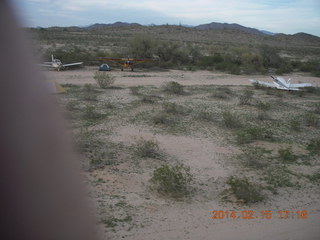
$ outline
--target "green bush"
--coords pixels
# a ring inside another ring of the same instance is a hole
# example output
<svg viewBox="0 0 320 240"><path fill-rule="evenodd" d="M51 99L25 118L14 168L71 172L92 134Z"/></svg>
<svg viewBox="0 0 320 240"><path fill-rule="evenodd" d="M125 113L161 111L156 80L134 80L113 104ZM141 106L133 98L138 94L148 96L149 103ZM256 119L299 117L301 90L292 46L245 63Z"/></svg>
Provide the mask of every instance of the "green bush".
<svg viewBox="0 0 320 240"><path fill-rule="evenodd" d="M320 183L320 172L316 172L316 173L309 175L307 175L307 178L312 182L316 183Z"/></svg>
<svg viewBox="0 0 320 240"><path fill-rule="evenodd" d="M164 91L172 94L183 95L185 93L184 88L184 86L180 84L179 83L174 81L171 81L167 83L164 86Z"/></svg>
<svg viewBox="0 0 320 240"><path fill-rule="evenodd" d="M254 139L254 138L251 134L246 131L242 130L241 130L236 133L236 140L238 144L243 144L252 142Z"/></svg>
<svg viewBox="0 0 320 240"><path fill-rule="evenodd" d="M161 67L168 68L176 67L176 68L182 65L185 65L189 63L192 63L192 58L188 57L191 56L197 58L197 54L196 52L198 51L192 51L195 49L191 49L191 51L178 42L176 41L161 41L157 46L156 54L160 59L160 63Z"/></svg>
<svg viewBox="0 0 320 240"><path fill-rule="evenodd" d="M130 90L133 95L140 95L139 89L140 91L141 87L137 86L133 86L128 88L130 89Z"/></svg>
<svg viewBox="0 0 320 240"><path fill-rule="evenodd" d="M66 105L66 109L71 112L77 110L78 108L78 102L74 100L69 101Z"/></svg>
<svg viewBox="0 0 320 240"><path fill-rule="evenodd" d="M219 87L217 88L216 88L212 94L212 97L219 99L228 99L233 93L231 89L227 87Z"/></svg>
<svg viewBox="0 0 320 240"><path fill-rule="evenodd" d="M81 48L77 46L70 46L70 44L66 44L66 41L63 40L63 47L59 48L53 48L55 49L50 48L46 49L43 55L44 59L47 59L51 61L51 55L54 51L55 55L54 58L60 59L63 63L78 62L85 62L86 65L89 65L88 59L95 59L93 58L100 56L98 55L93 55L95 54L86 48ZM49 44L54 40L51 39ZM61 40L60 38L58 41Z"/></svg>
<svg viewBox="0 0 320 240"><path fill-rule="evenodd" d="M318 61L316 60L309 60L311 61L304 62L300 64L300 69L298 69L304 72L309 72L313 74L314 76L319 77L320 75L320 64L318 59Z"/></svg>
<svg viewBox="0 0 320 240"><path fill-rule="evenodd" d="M242 53L240 56L242 69L245 74L253 74L258 72L263 73L267 72L266 71L265 67L263 65L263 60L261 54L257 52L252 51L251 49L247 49L246 52Z"/></svg>
<svg viewBox="0 0 320 240"><path fill-rule="evenodd" d="M223 61L223 56L222 58L221 54L215 54L212 56L204 56L200 59L199 64L200 66L207 67L211 67Z"/></svg>
<svg viewBox="0 0 320 240"><path fill-rule="evenodd" d="M215 68L218 70L223 71L225 71L231 74L239 75L241 73L241 69L239 65L231 62L228 60L224 60L226 61L221 62L217 64L216 64Z"/></svg>
<svg viewBox="0 0 320 240"><path fill-rule="evenodd" d="M190 172L190 168L182 164L178 164L173 166L169 166L168 164L163 164L162 166L154 170L151 180L151 182L156 190L160 193L168 195L172 197L176 197L177 198L185 196L190 193L190 184L193 180L193 176Z"/></svg>
<svg viewBox="0 0 320 240"><path fill-rule="evenodd" d="M155 158L159 157L159 146L157 142L153 140L146 140L140 139L142 140L139 140L135 147L135 155L140 158Z"/></svg>
<svg viewBox="0 0 320 240"><path fill-rule="evenodd" d="M166 113L161 113L163 112L159 113L153 116L152 119L153 123L157 125L159 124L162 125L171 126L175 124L176 124L177 121L175 117Z"/></svg>
<svg viewBox="0 0 320 240"><path fill-rule="evenodd" d="M291 73L293 71L292 64L291 66L290 62L283 61L277 69L276 72L277 75L281 75L285 73Z"/></svg>
<svg viewBox="0 0 320 240"><path fill-rule="evenodd" d="M184 114L184 108L182 106L175 103L168 102L164 102L162 105L162 107L165 113L172 114Z"/></svg>
<svg viewBox="0 0 320 240"><path fill-rule="evenodd" d="M247 89L242 93L244 94L240 95L239 100L239 104L242 105L249 105L253 97L254 93L252 90Z"/></svg>
<svg viewBox="0 0 320 240"><path fill-rule="evenodd" d="M217 120L215 115L214 113L203 110L198 110L196 114L197 114L196 117L201 120L209 122L215 122Z"/></svg>
<svg viewBox="0 0 320 240"><path fill-rule="evenodd" d="M320 114L320 103L316 103L314 106L314 113L319 114Z"/></svg>
<svg viewBox="0 0 320 240"><path fill-rule="evenodd" d="M149 104L152 104L156 102L156 98L153 96L147 95L143 95L141 98L141 102Z"/></svg>
<svg viewBox="0 0 320 240"><path fill-rule="evenodd" d="M265 128L257 127L251 127L243 129L242 129L237 132L236 135L236 139L238 144L240 144L249 143L255 140L260 140L271 139L272 137L272 132L269 130Z"/></svg>
<svg viewBox="0 0 320 240"><path fill-rule="evenodd" d="M294 185L292 182L291 176L291 172L285 167L282 167L279 166L275 167L271 167L266 169L266 174L263 178L269 186L266 188L270 190L275 194L277 194L278 193L277 189L279 188L286 187L293 187Z"/></svg>
<svg viewBox="0 0 320 240"><path fill-rule="evenodd" d="M96 107L92 105L86 105L83 112L83 118L90 120L95 120L103 118L105 115L96 111Z"/></svg>
<svg viewBox="0 0 320 240"><path fill-rule="evenodd" d="M303 89L308 93L313 94L319 96L320 96L320 87L307 87Z"/></svg>
<svg viewBox="0 0 320 240"><path fill-rule="evenodd" d="M262 111L266 111L270 109L271 108L271 104L269 103L263 102L259 100L256 105L257 108Z"/></svg>
<svg viewBox="0 0 320 240"><path fill-rule="evenodd" d="M236 64L228 64L228 65L227 69L230 74L239 75L241 74L241 70L240 66L239 66Z"/></svg>
<svg viewBox="0 0 320 240"><path fill-rule="evenodd" d="M291 119L289 122L290 128L295 131L300 131L301 129L301 124L300 120L296 119Z"/></svg>
<svg viewBox="0 0 320 240"><path fill-rule="evenodd" d="M263 110L259 110L261 111L258 111L257 119L260 121L269 120L271 119L267 112Z"/></svg>
<svg viewBox="0 0 320 240"><path fill-rule="evenodd" d="M271 47L267 45L263 45L260 50L260 52L262 56L263 66L266 68L278 68L283 60L281 58L279 55L279 50L275 48Z"/></svg>
<svg viewBox="0 0 320 240"><path fill-rule="evenodd" d="M105 89L109 87L115 82L115 78L110 74L105 72L97 71L94 74L94 78L96 82L99 86L100 88Z"/></svg>
<svg viewBox="0 0 320 240"><path fill-rule="evenodd" d="M130 54L130 56L134 57L145 58L150 58L155 54L157 45L157 41L153 38L147 35L138 35L134 37L133 37L128 40L128 50Z"/></svg>
<svg viewBox="0 0 320 240"><path fill-rule="evenodd" d="M308 150L312 153L315 154L320 154L320 138L315 138L317 139L312 139L310 143L308 144L307 149Z"/></svg>
<svg viewBox="0 0 320 240"><path fill-rule="evenodd" d="M267 166L268 164L265 154L269 152L265 149L260 147L251 147L253 148L248 148L243 150L243 154L240 157L244 162L247 166L257 169L261 169Z"/></svg>
<svg viewBox="0 0 320 240"><path fill-rule="evenodd" d="M286 163L292 163L297 162L295 161L299 158L292 152L292 149L293 148L289 147L285 149L279 149L278 152L278 157L281 162Z"/></svg>
<svg viewBox="0 0 320 240"><path fill-rule="evenodd" d="M123 218L111 217L106 218L101 221L107 229L108 228L113 228L118 226L119 224L128 223L132 222L133 220L132 216L128 215L127 216Z"/></svg>
<svg viewBox="0 0 320 240"><path fill-rule="evenodd" d="M234 129L237 128L241 127L241 125L242 125L240 120L238 116L234 114L233 114L229 111L224 111L222 114L223 124L228 128Z"/></svg>
<svg viewBox="0 0 320 240"><path fill-rule="evenodd" d="M250 183L248 179L244 177L245 178L234 177L236 176L232 176L228 179L227 183L230 187L231 191L235 196L237 199L242 201L246 204L259 202L264 200L265 198L260 189L259 186L254 184Z"/></svg>
<svg viewBox="0 0 320 240"><path fill-rule="evenodd" d="M318 125L319 120L317 115L315 113L311 112L308 112L304 115L305 123L308 127L309 126L317 127Z"/></svg>
<svg viewBox="0 0 320 240"><path fill-rule="evenodd" d="M81 131L77 136L75 142L76 140L76 146L78 151L82 154L88 159L90 164L90 168L93 169L102 168L107 165L112 165L116 164L116 160L115 153L108 148L112 147L109 142L107 149L105 141L104 141L98 138L94 132L90 132L87 130L81 130Z"/></svg>

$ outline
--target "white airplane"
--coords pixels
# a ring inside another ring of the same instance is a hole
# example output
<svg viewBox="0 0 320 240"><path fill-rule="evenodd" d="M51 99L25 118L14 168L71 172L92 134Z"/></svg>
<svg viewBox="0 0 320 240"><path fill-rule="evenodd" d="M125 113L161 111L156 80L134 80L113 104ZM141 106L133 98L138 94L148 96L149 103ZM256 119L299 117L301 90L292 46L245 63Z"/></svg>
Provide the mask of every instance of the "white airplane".
<svg viewBox="0 0 320 240"><path fill-rule="evenodd" d="M44 62L43 64L39 64L40 66L53 68L58 70L58 71L68 68L66 67L80 66L84 63L82 62L73 63L67 64L62 64L62 63L59 59L55 59L53 55L51 55L52 59L52 61L50 62Z"/></svg>
<svg viewBox="0 0 320 240"><path fill-rule="evenodd" d="M308 83L302 83L294 84L290 83L291 79L286 80L283 78L279 77L275 77L271 76L273 80L273 83L264 82L256 80L252 80L252 79L249 80L251 83L267 87L280 89L281 90L298 91L301 89L299 88L308 87L312 87L312 84Z"/></svg>

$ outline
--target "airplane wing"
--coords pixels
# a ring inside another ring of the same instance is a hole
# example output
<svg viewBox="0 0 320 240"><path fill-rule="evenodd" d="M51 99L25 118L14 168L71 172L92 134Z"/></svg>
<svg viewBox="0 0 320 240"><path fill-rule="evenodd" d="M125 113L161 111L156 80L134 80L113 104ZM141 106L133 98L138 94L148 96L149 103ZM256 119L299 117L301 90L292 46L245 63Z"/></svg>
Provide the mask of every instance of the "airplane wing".
<svg viewBox="0 0 320 240"><path fill-rule="evenodd" d="M298 84L291 84L289 85L291 89L292 88L299 88L308 87L312 87L312 84L308 83L302 83Z"/></svg>
<svg viewBox="0 0 320 240"><path fill-rule="evenodd" d="M256 80L251 80L249 81L253 84L255 84L266 87L280 89L280 90L295 91L299 91L299 89L295 87L293 87L287 88L280 85L272 84L273 83L264 82Z"/></svg>
<svg viewBox="0 0 320 240"><path fill-rule="evenodd" d="M98 60L100 61L104 60L111 61L119 65L123 65L123 62L128 60L126 59L128 58L120 58L104 57L99 57Z"/></svg>
<svg viewBox="0 0 320 240"><path fill-rule="evenodd" d="M145 59L133 59L129 60L131 61L135 64L146 62L150 62L155 61L155 59L149 58Z"/></svg>
<svg viewBox="0 0 320 240"><path fill-rule="evenodd" d="M117 62L126 61L130 60L129 61L134 63L136 62L140 63L148 61L154 61L154 59L149 58L151 59L146 58L148 59L132 58L120 58L104 57L99 57L98 60L107 60Z"/></svg>
<svg viewBox="0 0 320 240"><path fill-rule="evenodd" d="M49 67L53 68L52 63L51 65L51 61L49 65L49 63L37 64L35 65L42 67Z"/></svg>
<svg viewBox="0 0 320 240"><path fill-rule="evenodd" d="M80 62L76 63L64 64L62 66L64 67L77 66L84 64L82 63L84 62Z"/></svg>
<svg viewBox="0 0 320 240"><path fill-rule="evenodd" d="M102 60L117 61L125 61L128 59L126 58L119 58L105 57L99 57L98 60Z"/></svg>
<svg viewBox="0 0 320 240"><path fill-rule="evenodd" d="M280 86L277 86L276 88L281 90L294 91L298 91L301 89L297 88L291 87L288 88Z"/></svg>
<svg viewBox="0 0 320 240"><path fill-rule="evenodd" d="M277 88L274 84L266 82L258 81L259 80L254 80L250 79L249 81L253 84L255 84L267 87L273 88Z"/></svg>
<svg viewBox="0 0 320 240"><path fill-rule="evenodd" d="M150 61L154 61L156 60L149 58L151 59L147 59L131 58L121 58L103 57L99 57L98 60L102 60L111 61L121 66L122 69L124 65L126 67L131 66L129 67L133 68L132 66L143 63L144 62Z"/></svg>
<svg viewBox="0 0 320 240"><path fill-rule="evenodd" d="M155 59L149 58L142 59L140 58L130 58L129 61L138 62L155 61L153 60Z"/></svg>

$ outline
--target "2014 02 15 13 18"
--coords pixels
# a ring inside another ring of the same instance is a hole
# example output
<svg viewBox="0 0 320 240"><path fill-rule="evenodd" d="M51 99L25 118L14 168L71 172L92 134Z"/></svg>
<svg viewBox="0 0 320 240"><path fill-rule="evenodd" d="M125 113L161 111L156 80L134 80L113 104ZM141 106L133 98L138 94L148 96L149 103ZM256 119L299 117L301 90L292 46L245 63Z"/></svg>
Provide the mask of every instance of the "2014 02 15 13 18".
<svg viewBox="0 0 320 240"><path fill-rule="evenodd" d="M246 210L241 211L231 210L232 211L226 210L216 210L212 211L212 219L243 219L247 220L254 219L270 219L274 218L285 219L307 219L308 217L308 211L306 210L300 210L296 211L288 210L273 211L269 210L260 211Z"/></svg>

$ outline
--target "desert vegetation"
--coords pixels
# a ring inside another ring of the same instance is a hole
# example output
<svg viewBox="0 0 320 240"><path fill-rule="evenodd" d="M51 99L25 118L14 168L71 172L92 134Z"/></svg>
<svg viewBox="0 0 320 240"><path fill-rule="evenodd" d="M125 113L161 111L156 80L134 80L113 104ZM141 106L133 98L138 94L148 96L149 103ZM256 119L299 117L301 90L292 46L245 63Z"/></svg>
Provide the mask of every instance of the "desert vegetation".
<svg viewBox="0 0 320 240"><path fill-rule="evenodd" d="M109 87L113 84L115 80L113 76L107 73L104 72L100 72L98 71L94 73L94 78L96 82L100 88L105 89Z"/></svg>
<svg viewBox="0 0 320 240"><path fill-rule="evenodd" d="M58 96L60 104L64 107L73 130L76 146L83 158L81 163L86 174L96 190L93 197L98 201L102 225L116 234L126 229L130 231L141 228L145 223L141 215L144 211L143 204L133 207L128 195L139 192L139 198L142 202L173 201L177 207L180 201L194 202L206 200L210 194L210 201L222 202L231 206L240 205L254 206L258 204L272 202L273 196L280 196L285 192L295 192L303 187L306 191L315 187L319 182L319 137L320 132L318 106L319 96L317 88L310 92L306 90L301 97L289 92L281 92L281 95L269 95L268 89L243 86L232 86L198 85L186 86L171 80L159 87L149 86L113 87L102 88L97 84L86 84L82 86L71 84L64 85L67 92ZM188 147L179 145L179 141L194 141L199 138L203 141L216 142L221 146L230 145L237 153L220 153L221 161L232 165L232 169L222 181L209 184L210 178L206 177L214 168L209 165L204 169L196 156L177 151L175 145L187 151ZM113 182L106 176L112 176L120 182ZM273 105L276 99L281 99L281 104ZM258 117L261 112L267 114L266 118ZM124 176L130 176L130 181L125 180ZM202 171L209 172L203 175Z"/></svg>
<svg viewBox="0 0 320 240"><path fill-rule="evenodd" d="M98 64L96 59L101 56L120 57L130 56L140 58L151 58L156 57L159 61L153 65L147 64L149 66L171 69L178 69L193 70L202 69L222 71L233 74L275 74L280 75L296 71L301 71L320 77L319 41L317 37L305 35L290 36L278 35L265 37L253 34L245 34L241 31L237 32L207 30L203 31L191 28L166 25L168 26L154 26L146 27L142 26L120 27L90 28L53 28L29 29L30 35L39 46L38 53L45 59L49 59L53 53L64 62L84 61L86 65L93 65Z"/></svg>
<svg viewBox="0 0 320 240"><path fill-rule="evenodd" d="M154 171L150 180L153 185L152 187L158 192L175 198L179 198L188 195L190 191L190 182L192 181L193 177L190 171L190 167L184 166L183 164L179 164L172 166L167 164L163 164L163 165L156 169Z"/></svg>

